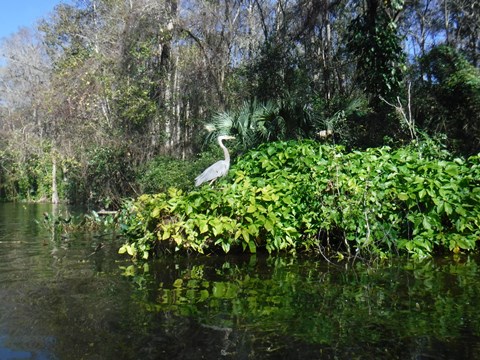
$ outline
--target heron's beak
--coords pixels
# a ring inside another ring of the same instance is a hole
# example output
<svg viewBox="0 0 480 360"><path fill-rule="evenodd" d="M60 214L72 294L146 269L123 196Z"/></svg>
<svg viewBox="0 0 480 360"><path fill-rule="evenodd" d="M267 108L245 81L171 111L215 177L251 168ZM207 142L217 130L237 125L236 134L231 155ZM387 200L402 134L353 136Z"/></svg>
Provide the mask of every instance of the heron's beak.
<svg viewBox="0 0 480 360"><path fill-rule="evenodd" d="M205 126L205 130L206 130L210 133L214 131L215 129L215 127L214 126L210 124L206 124Z"/></svg>

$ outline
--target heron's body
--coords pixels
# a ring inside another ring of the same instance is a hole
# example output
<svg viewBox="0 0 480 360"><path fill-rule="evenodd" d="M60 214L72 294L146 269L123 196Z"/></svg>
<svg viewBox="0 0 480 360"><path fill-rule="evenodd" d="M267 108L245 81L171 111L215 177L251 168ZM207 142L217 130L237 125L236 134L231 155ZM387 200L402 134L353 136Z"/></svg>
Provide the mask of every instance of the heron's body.
<svg viewBox="0 0 480 360"><path fill-rule="evenodd" d="M222 140L233 139L235 138L231 136L218 136L218 142L221 148L224 150L225 160L221 160L217 162L210 166L205 170L200 175L195 178L195 186L199 186L203 183L208 181L211 183L220 177L225 176L228 172L230 164L230 157L227 148L223 145Z"/></svg>

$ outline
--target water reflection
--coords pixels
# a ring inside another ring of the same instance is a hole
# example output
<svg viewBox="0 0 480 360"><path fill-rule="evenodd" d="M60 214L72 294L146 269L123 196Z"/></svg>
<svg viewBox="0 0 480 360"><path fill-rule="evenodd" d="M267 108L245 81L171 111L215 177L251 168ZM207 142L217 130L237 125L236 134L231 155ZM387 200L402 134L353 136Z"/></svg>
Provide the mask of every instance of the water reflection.
<svg viewBox="0 0 480 360"><path fill-rule="evenodd" d="M57 210L48 205L40 204L30 205L0 204L0 314L0 359L30 358L37 359L110 359L118 352L120 360L123 355L117 343L122 337L115 339L115 331L111 331L119 321L125 321L132 314L130 306L131 285L121 277L118 266L123 263L117 254L119 243L107 237L108 245L93 256L89 256L98 244L100 238L95 234L56 234L42 223L45 212L52 213ZM123 330L123 340L131 335L130 330Z"/></svg>
<svg viewBox="0 0 480 360"><path fill-rule="evenodd" d="M150 312L188 319L217 339L216 356L230 356L234 358L342 358L393 359L398 358L475 359L480 357L479 327L480 313L478 307L479 291L477 262L467 258L457 261L397 262L374 266L357 263L352 266L334 266L306 259L252 257L248 258L227 258L221 263L208 258L172 261L168 259L158 260L151 269L128 267L124 272L137 284L136 301ZM179 331L175 322L172 332Z"/></svg>
<svg viewBox="0 0 480 360"><path fill-rule="evenodd" d="M122 241L102 234L55 234L34 220L42 219L44 212L53 210L45 205L30 206L3 204L0 208L0 359L332 359L480 359L480 286L478 261L472 257L462 256L419 263L403 260L373 266L360 263L332 265L316 259L281 256L235 256L183 257L170 255L146 264L134 264L116 252ZM103 246L95 252L101 242Z"/></svg>

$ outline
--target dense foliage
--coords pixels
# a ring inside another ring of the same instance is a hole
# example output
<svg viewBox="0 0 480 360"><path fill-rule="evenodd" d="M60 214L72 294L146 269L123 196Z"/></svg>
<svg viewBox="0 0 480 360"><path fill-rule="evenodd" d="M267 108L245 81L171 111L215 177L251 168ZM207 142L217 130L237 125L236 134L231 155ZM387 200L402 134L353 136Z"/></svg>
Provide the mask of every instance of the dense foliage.
<svg viewBox="0 0 480 360"><path fill-rule="evenodd" d="M416 95L420 97L417 117L422 126L435 129L446 134L448 140L452 145L452 147L460 150L464 153L474 153L479 150L480 140L480 71L469 63L466 58L450 47L443 45L433 49L426 56L421 59L421 63L424 68L428 80L418 88Z"/></svg>
<svg viewBox="0 0 480 360"><path fill-rule="evenodd" d="M158 156L147 162L139 168L136 176L141 193L151 194L163 192L167 192L170 187L174 186L178 189L186 191L193 189L194 183L192 180L206 168L219 158L223 154L216 144L212 149L206 147L204 152L194 161L187 161L165 156Z"/></svg>
<svg viewBox="0 0 480 360"><path fill-rule="evenodd" d="M167 193L140 196L137 200L127 205L124 211L124 229L131 240L120 249L134 257L148 258L152 251L183 249L203 253L222 249L225 253L238 248L254 253L260 248L272 252L280 251L315 250L326 256L366 256L382 257L395 252L410 253L418 257L430 256L434 251L458 251L475 249L480 236L480 157L474 156L468 159L454 158L429 140L422 144L396 149L384 147L348 152L341 146L323 145L312 141L267 143L243 156L231 171L233 179L221 181L214 187L205 186L199 190L185 193L172 187Z"/></svg>

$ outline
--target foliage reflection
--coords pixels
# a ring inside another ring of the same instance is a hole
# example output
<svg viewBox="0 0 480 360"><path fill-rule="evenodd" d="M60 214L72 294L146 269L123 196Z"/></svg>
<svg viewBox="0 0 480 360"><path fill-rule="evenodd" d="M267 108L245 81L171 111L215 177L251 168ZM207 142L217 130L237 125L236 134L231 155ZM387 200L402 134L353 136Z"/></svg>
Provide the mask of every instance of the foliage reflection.
<svg viewBox="0 0 480 360"><path fill-rule="evenodd" d="M422 356L446 356L450 358L479 358L480 343L479 268L476 260L470 257L419 262L405 261L390 262L373 266L360 263L340 265L302 259L254 256L250 257L226 257L219 264L218 259L202 258L172 260L164 258L139 268L132 266L123 270L137 284L135 298L149 311L195 321L200 326L217 332L229 345L221 351L231 354L239 352L281 356L298 350L313 351L312 356L339 357L345 358L358 354L370 354L368 358L398 358Z"/></svg>

